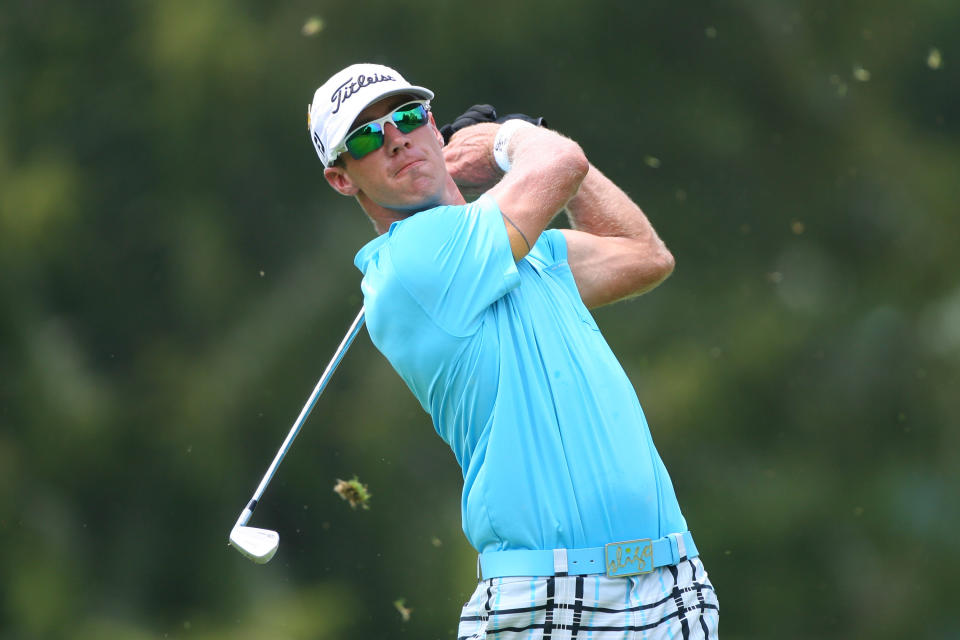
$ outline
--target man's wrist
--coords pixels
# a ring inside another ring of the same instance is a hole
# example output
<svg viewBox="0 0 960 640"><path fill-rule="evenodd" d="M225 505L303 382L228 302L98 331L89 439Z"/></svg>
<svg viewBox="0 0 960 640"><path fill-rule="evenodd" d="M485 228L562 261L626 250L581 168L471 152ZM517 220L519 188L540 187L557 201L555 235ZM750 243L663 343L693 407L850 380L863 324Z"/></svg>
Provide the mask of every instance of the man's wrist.
<svg viewBox="0 0 960 640"><path fill-rule="evenodd" d="M493 147L493 153L494 159L498 167L505 173L509 171L511 164L510 158L508 152L508 147L511 139L518 129L536 126L522 119L510 119L501 125L494 140Z"/></svg>

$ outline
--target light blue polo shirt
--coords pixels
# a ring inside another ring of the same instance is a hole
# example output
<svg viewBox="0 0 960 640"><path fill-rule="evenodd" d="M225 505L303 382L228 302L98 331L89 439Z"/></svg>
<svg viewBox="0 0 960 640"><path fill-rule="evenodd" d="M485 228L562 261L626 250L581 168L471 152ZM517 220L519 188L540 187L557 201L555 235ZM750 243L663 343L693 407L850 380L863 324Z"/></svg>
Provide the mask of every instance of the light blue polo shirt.
<svg viewBox="0 0 960 640"><path fill-rule="evenodd" d="M515 265L499 208L491 196L484 196L469 205L436 207L392 224L388 232L371 241L356 255L355 264L365 274L362 283L369 335L432 418L436 431L449 444L463 471L462 519L465 536L478 551L593 547L616 541L658 537L687 530L670 478L655 448L635 390L581 300L566 259L566 240L559 230L544 231L529 254Z"/></svg>

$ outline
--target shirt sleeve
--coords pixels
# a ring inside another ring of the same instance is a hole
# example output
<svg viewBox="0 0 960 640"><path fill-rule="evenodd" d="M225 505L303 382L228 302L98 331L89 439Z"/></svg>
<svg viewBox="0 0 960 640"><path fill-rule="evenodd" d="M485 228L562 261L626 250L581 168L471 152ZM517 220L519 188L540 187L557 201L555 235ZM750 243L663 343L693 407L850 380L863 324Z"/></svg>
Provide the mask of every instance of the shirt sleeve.
<svg viewBox="0 0 960 640"><path fill-rule="evenodd" d="M464 336L471 334L478 328L483 311L520 284L520 277L513 258L508 235L498 206L492 198L483 196L474 202L463 206L445 206L422 212L395 228L390 239L390 257L398 279L411 296L440 328L453 335Z"/></svg>
<svg viewBox="0 0 960 640"><path fill-rule="evenodd" d="M557 229L546 229L541 234L528 255L528 259L539 262L545 268L560 264L566 264L567 256L567 248L566 239L561 230Z"/></svg>

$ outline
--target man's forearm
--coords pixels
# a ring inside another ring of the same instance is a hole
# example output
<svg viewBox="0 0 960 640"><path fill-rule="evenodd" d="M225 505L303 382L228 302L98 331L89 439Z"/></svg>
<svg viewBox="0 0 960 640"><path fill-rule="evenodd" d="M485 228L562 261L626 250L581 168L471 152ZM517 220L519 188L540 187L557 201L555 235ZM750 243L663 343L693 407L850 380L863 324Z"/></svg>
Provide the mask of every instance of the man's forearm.
<svg viewBox="0 0 960 640"><path fill-rule="evenodd" d="M577 193L567 204L566 211L572 228L599 236L611 236L628 238L649 243L651 247L666 249L664 245L641 209L627 194L591 164L588 172Z"/></svg>
<svg viewBox="0 0 960 640"><path fill-rule="evenodd" d="M644 293L655 287L673 272L674 259L640 208L618 187L591 165L575 196L567 202L566 210L573 230L565 232L568 250L568 260L582 298L585 304L592 308Z"/></svg>

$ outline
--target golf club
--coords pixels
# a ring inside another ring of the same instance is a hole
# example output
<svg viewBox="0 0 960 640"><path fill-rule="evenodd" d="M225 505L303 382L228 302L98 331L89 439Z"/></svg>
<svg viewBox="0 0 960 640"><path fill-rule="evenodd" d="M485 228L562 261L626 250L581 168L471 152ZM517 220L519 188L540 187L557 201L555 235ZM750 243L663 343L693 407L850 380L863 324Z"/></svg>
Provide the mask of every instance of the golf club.
<svg viewBox="0 0 960 640"><path fill-rule="evenodd" d="M280 535L275 531L246 526L258 502L292 443L326 385L330 377L339 364L364 322L364 308L362 307L340 344L300 413L251 499L240 515L229 536L229 544L233 546L241 553L256 563L263 564L269 561L277 551Z"/></svg>

